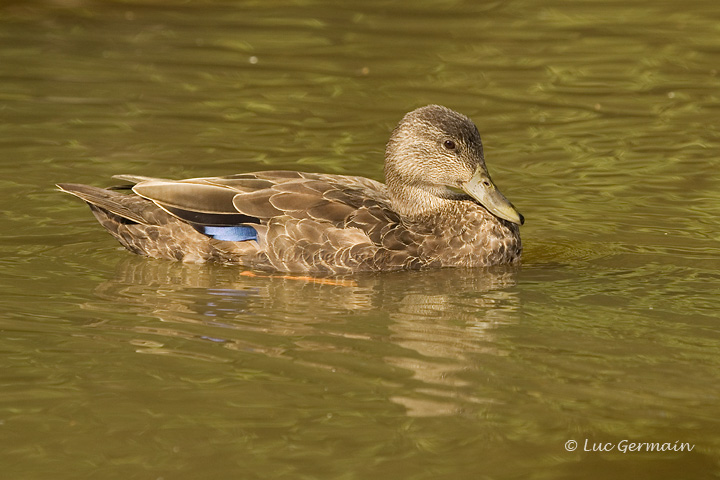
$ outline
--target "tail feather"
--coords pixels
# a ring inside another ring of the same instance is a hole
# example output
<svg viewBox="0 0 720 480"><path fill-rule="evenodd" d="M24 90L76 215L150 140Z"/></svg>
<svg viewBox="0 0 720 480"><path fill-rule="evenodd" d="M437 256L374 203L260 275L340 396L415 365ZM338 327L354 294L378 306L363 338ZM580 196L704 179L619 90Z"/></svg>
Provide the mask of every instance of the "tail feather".
<svg viewBox="0 0 720 480"><path fill-rule="evenodd" d="M213 261L231 264L262 265L267 263L264 256L259 252L257 240L265 234L262 226L212 226L194 225L176 218L151 201L134 194L79 184L63 184L57 185L60 190L75 196L88 203L92 212L101 225L126 248L132 252L156 258L179 260L194 263ZM127 175L124 180L131 180Z"/></svg>
<svg viewBox="0 0 720 480"><path fill-rule="evenodd" d="M56 185L60 190L75 196L90 204L112 213L133 222L143 224L148 224L148 220L142 217L139 213L128 208L119 201L120 198L127 198L127 195L116 192L111 190L79 184L62 183Z"/></svg>

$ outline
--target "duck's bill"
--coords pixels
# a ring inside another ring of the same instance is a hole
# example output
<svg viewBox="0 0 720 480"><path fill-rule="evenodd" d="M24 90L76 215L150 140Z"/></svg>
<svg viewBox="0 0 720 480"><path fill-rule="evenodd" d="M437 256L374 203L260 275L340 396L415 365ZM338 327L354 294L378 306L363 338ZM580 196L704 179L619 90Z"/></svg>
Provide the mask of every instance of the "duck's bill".
<svg viewBox="0 0 720 480"><path fill-rule="evenodd" d="M462 185L463 190L475 199L491 213L498 217L519 225L524 224L524 218L517 210L494 185L484 169L478 168L472 178L467 182Z"/></svg>

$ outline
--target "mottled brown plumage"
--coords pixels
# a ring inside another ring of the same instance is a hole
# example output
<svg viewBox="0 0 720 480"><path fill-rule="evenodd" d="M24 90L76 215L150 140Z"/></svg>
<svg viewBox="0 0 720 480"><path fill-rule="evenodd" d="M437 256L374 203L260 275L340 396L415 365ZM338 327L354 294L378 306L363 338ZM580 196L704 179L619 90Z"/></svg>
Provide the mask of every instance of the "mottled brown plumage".
<svg viewBox="0 0 720 480"><path fill-rule="evenodd" d="M493 185L485 167L481 140L475 126L468 118L444 107L432 105L408 113L394 130L386 149L385 170L387 185L363 177L283 171L271 171L176 181L128 175L115 177L135 184L130 193L76 184L59 184L61 189L86 201L101 224L130 251L148 256L194 262L216 261L268 270L333 274L453 266L473 267L518 262L522 251L518 226L524 219ZM457 193L453 188L464 190L467 194Z"/></svg>

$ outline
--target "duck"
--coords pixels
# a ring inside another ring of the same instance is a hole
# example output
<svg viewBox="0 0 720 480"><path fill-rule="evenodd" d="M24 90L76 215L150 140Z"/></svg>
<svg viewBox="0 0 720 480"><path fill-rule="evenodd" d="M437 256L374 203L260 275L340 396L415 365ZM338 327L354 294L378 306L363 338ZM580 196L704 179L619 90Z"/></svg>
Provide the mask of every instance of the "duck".
<svg viewBox="0 0 720 480"><path fill-rule="evenodd" d="M519 230L525 218L495 186L487 170L481 138L476 126L469 117L441 105L428 105L408 112L394 129L386 146L384 169L385 183L359 176L291 171L267 171L175 180L126 174L113 176L125 184L107 188L71 183L57 183L59 189L85 201L100 224L129 251L150 257L192 263L219 262L263 271L330 275L452 267L481 267L520 263L522 248Z"/></svg>

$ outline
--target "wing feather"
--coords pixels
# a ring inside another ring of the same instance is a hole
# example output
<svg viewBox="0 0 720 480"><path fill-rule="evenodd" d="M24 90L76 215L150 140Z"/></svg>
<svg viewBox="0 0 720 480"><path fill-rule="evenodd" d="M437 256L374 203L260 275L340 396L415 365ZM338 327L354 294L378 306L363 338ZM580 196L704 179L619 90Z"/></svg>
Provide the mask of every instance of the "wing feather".
<svg viewBox="0 0 720 480"><path fill-rule="evenodd" d="M232 202L235 209L243 214L266 221L274 217L280 216L285 213L274 206L269 200L274 193L272 189L263 189L253 192L236 194L233 198Z"/></svg>
<svg viewBox="0 0 720 480"><path fill-rule="evenodd" d="M273 207L283 212L304 211L316 206L320 202L325 200L313 193L306 193L302 192L292 193L278 192L280 193L275 193L269 197L269 201Z"/></svg>
<svg viewBox="0 0 720 480"><path fill-rule="evenodd" d="M237 214L238 212L233 205L233 199L237 193L235 190L221 186L187 181L153 180L139 183L133 187L133 191L140 196L153 201L161 205L188 211L215 214Z"/></svg>

